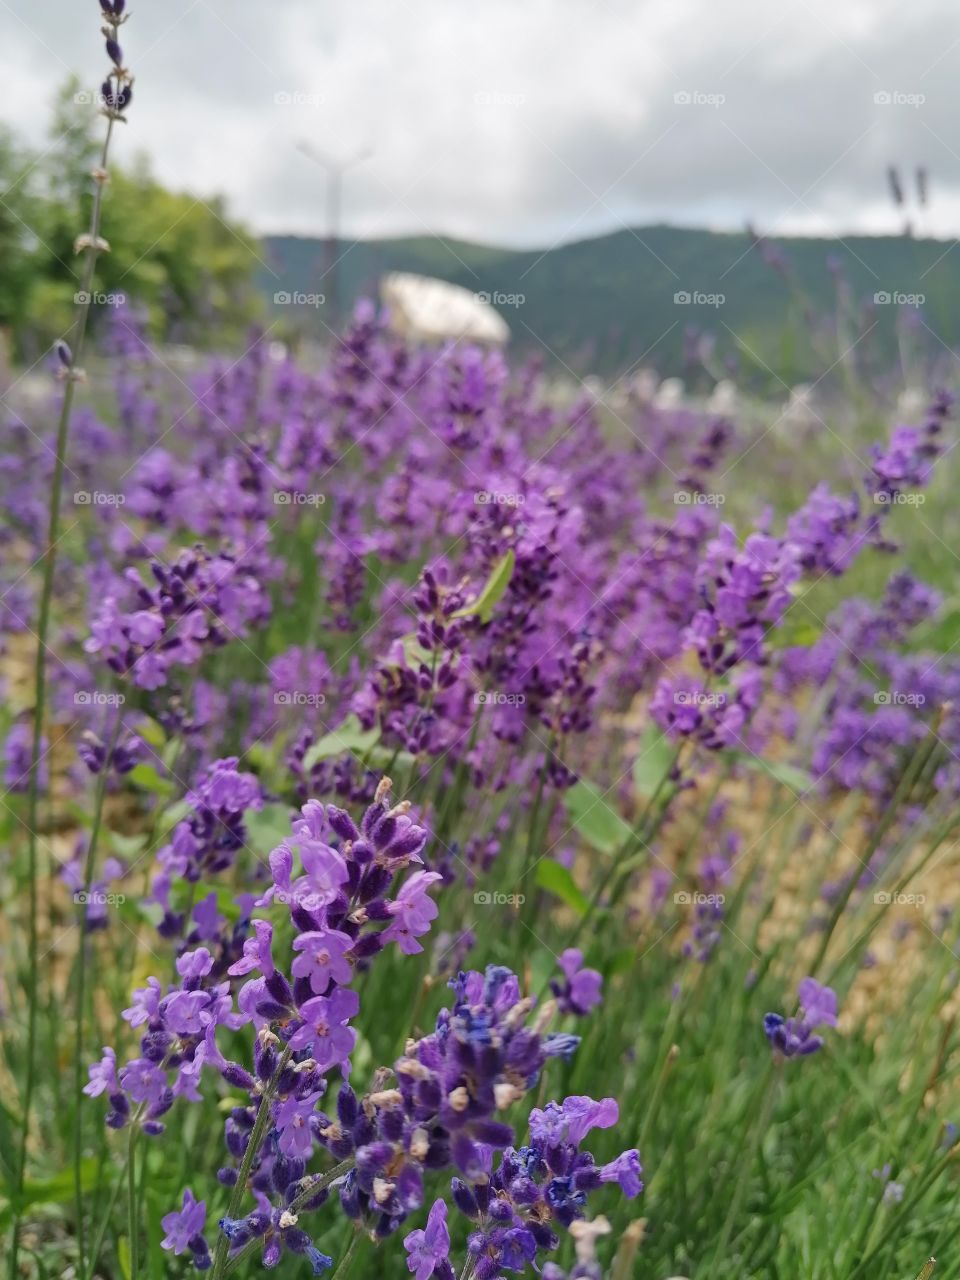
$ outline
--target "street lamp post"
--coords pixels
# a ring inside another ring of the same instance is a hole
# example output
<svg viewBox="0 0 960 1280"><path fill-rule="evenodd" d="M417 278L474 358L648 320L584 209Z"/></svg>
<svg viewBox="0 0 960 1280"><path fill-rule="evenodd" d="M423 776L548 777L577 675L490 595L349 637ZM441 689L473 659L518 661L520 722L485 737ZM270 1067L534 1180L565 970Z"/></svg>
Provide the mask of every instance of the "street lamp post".
<svg viewBox="0 0 960 1280"><path fill-rule="evenodd" d="M341 297L339 264L340 260L339 242L342 211L344 177L347 172L369 157L371 149L365 148L345 158L334 158L321 151L308 141L302 140L297 143L298 150L326 171L327 221L324 281L329 328L336 332L339 328Z"/></svg>

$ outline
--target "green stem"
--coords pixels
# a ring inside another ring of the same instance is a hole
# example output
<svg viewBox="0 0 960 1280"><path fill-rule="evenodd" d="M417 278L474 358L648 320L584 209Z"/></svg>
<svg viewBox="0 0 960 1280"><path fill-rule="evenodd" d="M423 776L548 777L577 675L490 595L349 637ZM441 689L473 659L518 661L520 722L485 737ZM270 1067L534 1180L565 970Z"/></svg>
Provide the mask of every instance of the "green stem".
<svg viewBox="0 0 960 1280"><path fill-rule="evenodd" d="M637 1144L641 1152L645 1150L648 1137L658 1112L672 1060L671 1050L676 1026L679 1018L682 998L678 997L673 1003L665 1023L658 1052L656 1074L656 1083L642 1123Z"/></svg>
<svg viewBox="0 0 960 1280"><path fill-rule="evenodd" d="M128 1230L130 1261L130 1271L129 1280L137 1280L139 1257L139 1223L137 1209L136 1186L136 1143L139 1130L138 1125L131 1125L128 1143L127 1170L128 1214Z"/></svg>
<svg viewBox="0 0 960 1280"><path fill-rule="evenodd" d="M777 1086L780 1074L775 1065L771 1065L771 1073L765 1086L765 1096L749 1141L749 1147L745 1158L736 1172L735 1192L727 1213L716 1248L712 1254L710 1271L714 1272L727 1250L735 1223L744 1199L752 1169L766 1133L777 1095Z"/></svg>
<svg viewBox="0 0 960 1280"><path fill-rule="evenodd" d="M902 800L909 796L915 782L938 744L937 733L931 729L926 744L914 756L902 775L893 795L860 861L863 866L867 866L896 817ZM839 896L824 933L809 974L815 977L822 966L834 932L859 882L859 876L854 870L850 875L844 892Z"/></svg>
<svg viewBox="0 0 960 1280"><path fill-rule="evenodd" d="M360 1239L360 1232L355 1230L347 1249L331 1277L331 1280L344 1280L347 1274L355 1252Z"/></svg>
<svg viewBox="0 0 960 1280"><path fill-rule="evenodd" d="M77 965L75 1001L74 1075L74 1185L79 1273L85 1275L85 1244L82 1179L84 1027L88 930L88 905L95 874L96 857L111 760L119 736L122 704L118 704L116 719L110 738L105 759L97 780L92 827L86 857L84 881L84 899L81 904L80 937Z"/></svg>
<svg viewBox="0 0 960 1280"><path fill-rule="evenodd" d="M636 820L629 834L611 858L605 873L597 884L580 919L564 943L564 947L568 948L574 945L589 922L612 881L618 876L618 885L624 883L636 864L630 855L634 845L646 845L648 833L644 830L645 822L654 805L679 763L685 742L681 743L647 803Z"/></svg>
<svg viewBox="0 0 960 1280"><path fill-rule="evenodd" d="M237 1218L253 1163L265 1135L270 1115L270 1107L281 1075L291 1055L290 1047L286 1046L274 1072L262 1095L255 1122L243 1156L237 1179L230 1196L225 1217L233 1219ZM230 1242L221 1229L217 1242L211 1280L222 1280Z"/></svg>
<svg viewBox="0 0 960 1280"><path fill-rule="evenodd" d="M288 1207L291 1212L296 1213L319 1192L347 1173L355 1164L352 1156L341 1162L325 1174L311 1181L309 1187L298 1195ZM253 1239L246 1244L228 1261L224 1270L224 1276L229 1275L260 1246L260 1239Z"/></svg>
<svg viewBox="0 0 960 1280"><path fill-rule="evenodd" d="M90 1259L89 1274L94 1275L105 1236L120 1194L121 1189L124 1185L127 1165L129 1161L129 1146L127 1155L116 1179L107 1205L98 1229L94 1236ZM132 1126L137 1123L140 1113L138 1113L131 1122Z"/></svg>

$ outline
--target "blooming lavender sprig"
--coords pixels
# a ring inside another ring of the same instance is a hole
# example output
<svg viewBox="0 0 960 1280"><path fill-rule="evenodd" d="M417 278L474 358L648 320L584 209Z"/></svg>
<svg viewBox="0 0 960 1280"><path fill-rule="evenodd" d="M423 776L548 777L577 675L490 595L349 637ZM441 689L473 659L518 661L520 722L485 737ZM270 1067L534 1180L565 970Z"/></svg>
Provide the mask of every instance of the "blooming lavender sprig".
<svg viewBox="0 0 960 1280"><path fill-rule="evenodd" d="M224 646L232 636L244 636L249 625L264 620L270 609L260 581L227 551L212 554L199 545L191 551L182 551L170 567L153 560L150 569L157 585L150 589L133 569L126 576L133 589L138 608L126 612L115 595L108 595L101 603L84 646L88 653L102 654L114 673L130 677L135 685L146 690L157 690L167 682L172 666L198 664L209 649Z"/></svg>
<svg viewBox="0 0 960 1280"><path fill-rule="evenodd" d="M497 965L453 979L454 1007L440 1011L434 1032L408 1044L391 1070L377 1071L371 1091L361 1097L344 1081L331 1113L319 1110L327 1073L334 1064L347 1074L354 1037L347 1023L358 1009L331 980L321 1013L306 1008L313 996L290 1018L288 983L272 966L267 932L263 929L250 945L247 963L269 971L253 984L254 1023L260 1022L252 1076L236 1064L226 1064L223 1073L231 1084L249 1089L251 1105L234 1108L226 1123L227 1148L241 1163L241 1177L228 1165L219 1177L237 1193L249 1182L258 1206L244 1217L229 1211L220 1228L234 1258L259 1244L270 1266L285 1248L308 1255L317 1272L328 1261L314 1249L300 1224L300 1214L320 1207L336 1185L342 1211L380 1238L390 1235L424 1202L424 1177L430 1170L457 1169L455 1184L489 1202L492 1151L510 1151L514 1130L498 1117L528 1094L549 1057L573 1053L579 1037L546 1033L553 1005L531 1019L533 1001L521 998L516 976ZM616 1104L571 1098L565 1105L543 1113L543 1143L556 1149L543 1166L554 1174L542 1194L553 1197L552 1216L567 1225L580 1215L581 1195L607 1181L619 1180L630 1195L639 1189L637 1160L631 1154L600 1168L574 1146L591 1126L615 1123ZM435 1255L444 1235L437 1214L422 1237L420 1253ZM324 1147L336 1163L330 1174L310 1174L307 1167L317 1146Z"/></svg>
<svg viewBox="0 0 960 1280"><path fill-rule="evenodd" d="M469 1260L468 1273L476 1280L491 1280L505 1271L541 1270L546 1255L558 1249L561 1230L578 1235L590 1194L607 1183L615 1182L629 1199L639 1194L643 1187L638 1151L630 1148L608 1164L598 1165L590 1153L579 1148L590 1130L615 1126L620 1112L615 1100L574 1096L531 1112L529 1142L520 1148L508 1147L503 1152L496 1170L471 1183L455 1176L450 1186L455 1205L474 1224L467 1241ZM413 1232L403 1241L408 1252L408 1268L420 1277L448 1276L449 1240L445 1220L446 1209L439 1200L431 1209L426 1230Z"/></svg>
<svg viewBox="0 0 960 1280"><path fill-rule="evenodd" d="M102 28L111 65L104 87L104 113L108 120L98 162L92 173L94 192L88 230L78 235L74 243L75 253L84 255L81 288L76 297L75 317L68 342L65 338L54 344L59 376L65 383L56 436L53 471L49 489L48 518L42 557L42 584L35 631L36 643L33 725L28 810L29 955L27 992L28 1004L25 1086L22 1101L22 1123L11 1199L14 1206L10 1266L11 1274L17 1273L22 1202L33 1097L37 1038L39 946L38 915L38 839L44 721L47 697L47 658L52 604L60 539L62 491L75 391L85 377L79 363L83 358L98 256L110 249L100 233L104 189L109 179L108 160L114 125L123 121L132 96L132 77L123 64L116 33L124 20L125 0L101 0ZM85 1008L86 948L81 941L76 979L76 1035L75 1086L79 1094ZM82 1129L78 1106L74 1137L74 1189L77 1203L81 1258L83 1254L82 1193L80 1183ZM96 842L91 839L85 881L92 881Z"/></svg>
<svg viewBox="0 0 960 1280"><path fill-rule="evenodd" d="M776 1013L767 1013L764 1018L764 1032L776 1054L784 1058L809 1055L822 1049L824 1041L814 1030L819 1026L835 1027L837 1023L837 996L832 989L819 983L813 977L807 977L799 983L798 994L800 1008L797 1016L788 1018Z"/></svg>
<svg viewBox="0 0 960 1280"><path fill-rule="evenodd" d="M175 909L170 894L178 880L193 885L230 867L246 840L245 813L262 809L263 799L259 783L255 775L239 771L237 758L229 757L212 762L201 778L199 784L184 797L192 812L175 826L170 842L159 850L156 856L159 869L152 886L152 898L163 907L164 915L158 928L161 936L174 937L180 934L184 925L184 914Z"/></svg>

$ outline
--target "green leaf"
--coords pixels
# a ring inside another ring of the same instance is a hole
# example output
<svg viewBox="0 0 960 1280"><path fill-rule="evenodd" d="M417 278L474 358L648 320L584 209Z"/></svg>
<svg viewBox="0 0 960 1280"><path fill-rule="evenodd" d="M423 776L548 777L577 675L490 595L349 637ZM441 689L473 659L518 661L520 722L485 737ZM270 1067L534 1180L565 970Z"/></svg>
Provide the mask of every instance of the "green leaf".
<svg viewBox="0 0 960 1280"><path fill-rule="evenodd" d="M734 751L732 755L747 767L753 770L764 774L780 784L795 792L807 792L813 788L816 780L808 771L784 762L769 761L745 752Z"/></svg>
<svg viewBox="0 0 960 1280"><path fill-rule="evenodd" d="M536 881L539 886L547 890L582 917L588 909L588 901L576 884L570 871L560 863L550 859L543 859L537 864Z"/></svg>
<svg viewBox="0 0 960 1280"><path fill-rule="evenodd" d="M385 746L375 746L369 752L367 760L370 767L377 770L391 770L402 776L414 768L417 762L415 757L410 751L393 749Z"/></svg>
<svg viewBox="0 0 960 1280"><path fill-rule="evenodd" d="M174 826L190 814L191 806L184 796L170 805L163 811L160 827L162 831L171 831Z"/></svg>
<svg viewBox="0 0 960 1280"><path fill-rule="evenodd" d="M246 844L255 853L263 857L270 853L285 839L289 838L291 831L291 807L281 803L270 803L264 805L262 809L248 811L245 816L245 823L248 833Z"/></svg>
<svg viewBox="0 0 960 1280"><path fill-rule="evenodd" d="M167 1269L167 1257L162 1248L161 1243L164 1233L161 1223L162 1217L169 1207L167 1200L151 1188L147 1193L145 1199L147 1235L147 1252L150 1264L148 1275L162 1277Z"/></svg>
<svg viewBox="0 0 960 1280"><path fill-rule="evenodd" d="M358 718L350 714L339 728L321 737L305 754L302 767L308 773L316 764L324 760L334 758L346 752L362 756L372 748L379 740L381 730L377 727L367 730L363 729Z"/></svg>
<svg viewBox="0 0 960 1280"><path fill-rule="evenodd" d="M119 857L125 859L133 859L144 849L147 843L147 835L143 833L132 835L125 835L112 830L107 833L112 851Z"/></svg>
<svg viewBox="0 0 960 1280"><path fill-rule="evenodd" d="M455 613L453 617L462 617L476 615L484 625L490 622L496 604L502 599L512 576L515 564L515 553L511 548L496 564L480 594L469 604Z"/></svg>
<svg viewBox="0 0 960 1280"><path fill-rule="evenodd" d="M175 789L173 784L169 780L162 777L152 764L139 763L126 775L133 784L157 796L167 797L173 794Z"/></svg>
<svg viewBox="0 0 960 1280"><path fill-rule="evenodd" d="M28 1180L23 1187L23 1207L40 1204L72 1204L75 1192L74 1175L72 1167L44 1179ZM80 1172L80 1185L84 1193L91 1191L96 1185L99 1174L99 1161L93 1156L82 1161ZM0 1214L0 1224L5 1224L11 1215L10 1204L4 1204Z"/></svg>
<svg viewBox="0 0 960 1280"><path fill-rule="evenodd" d="M795 613L791 613L781 624L770 629L765 641L771 648L780 649L798 647L811 647L823 636L823 629L815 623Z"/></svg>
<svg viewBox="0 0 960 1280"><path fill-rule="evenodd" d="M637 794L646 798L653 796L663 782L673 764L676 753L676 748L663 733L651 725L646 731L641 741L640 748L633 767L633 781Z"/></svg>
<svg viewBox="0 0 960 1280"><path fill-rule="evenodd" d="M628 972L634 971L637 963L637 952L632 948L626 948L620 950L613 955L610 962L609 973L613 976Z"/></svg>
<svg viewBox="0 0 960 1280"><path fill-rule="evenodd" d="M586 780L582 779L565 793L565 804L570 821L579 834L593 847L603 853L612 854L618 851L631 836L631 828L611 807L600 791Z"/></svg>
<svg viewBox="0 0 960 1280"><path fill-rule="evenodd" d="M160 723L149 717L145 717L137 723L136 733L140 737L159 753L167 743L167 734Z"/></svg>

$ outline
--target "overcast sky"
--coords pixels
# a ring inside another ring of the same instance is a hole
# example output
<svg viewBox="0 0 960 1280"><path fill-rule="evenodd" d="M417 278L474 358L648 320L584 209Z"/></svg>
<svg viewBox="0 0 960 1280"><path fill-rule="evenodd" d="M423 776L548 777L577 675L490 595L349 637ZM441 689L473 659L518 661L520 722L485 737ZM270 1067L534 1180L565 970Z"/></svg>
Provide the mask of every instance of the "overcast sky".
<svg viewBox="0 0 960 1280"><path fill-rule="evenodd" d="M182 189L226 195L231 211L259 231L324 232L323 172L295 148L301 138L342 160L370 149L347 179L343 229L353 237L435 232L506 245L547 245L656 221L739 229L747 218L766 232L890 231L899 226L884 183L887 164L930 167L932 202L918 226L942 237L960 232L960 6L953 0L584 0L129 0L133 16L123 31L126 60L136 76L135 101L115 154L128 161L142 148L163 180ZM52 92L73 71L95 88L103 70L96 0L0 0L0 117L38 142L44 134Z"/></svg>

